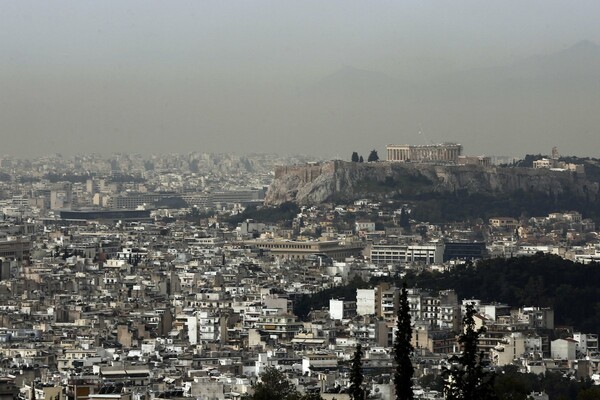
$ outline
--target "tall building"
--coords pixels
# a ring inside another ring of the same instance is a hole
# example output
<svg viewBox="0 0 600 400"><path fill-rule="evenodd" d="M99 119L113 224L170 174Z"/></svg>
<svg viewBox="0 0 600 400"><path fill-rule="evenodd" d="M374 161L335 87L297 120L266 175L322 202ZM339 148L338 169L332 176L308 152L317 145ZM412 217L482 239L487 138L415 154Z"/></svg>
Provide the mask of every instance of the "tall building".
<svg viewBox="0 0 600 400"><path fill-rule="evenodd" d="M455 143L441 143L443 144L421 145L393 145L391 144L386 147L387 153L387 160L397 162L434 162L457 163L459 158L462 154L462 145Z"/></svg>

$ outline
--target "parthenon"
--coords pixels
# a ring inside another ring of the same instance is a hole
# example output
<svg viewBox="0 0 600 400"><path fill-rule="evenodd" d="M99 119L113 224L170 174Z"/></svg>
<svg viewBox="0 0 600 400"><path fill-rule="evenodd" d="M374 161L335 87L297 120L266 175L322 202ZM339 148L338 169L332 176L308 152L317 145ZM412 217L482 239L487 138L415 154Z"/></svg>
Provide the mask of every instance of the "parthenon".
<svg viewBox="0 0 600 400"><path fill-rule="evenodd" d="M462 145L455 143L441 143L443 144L421 145L389 145L386 147L387 151L387 161L420 162L451 162L456 163L462 152Z"/></svg>

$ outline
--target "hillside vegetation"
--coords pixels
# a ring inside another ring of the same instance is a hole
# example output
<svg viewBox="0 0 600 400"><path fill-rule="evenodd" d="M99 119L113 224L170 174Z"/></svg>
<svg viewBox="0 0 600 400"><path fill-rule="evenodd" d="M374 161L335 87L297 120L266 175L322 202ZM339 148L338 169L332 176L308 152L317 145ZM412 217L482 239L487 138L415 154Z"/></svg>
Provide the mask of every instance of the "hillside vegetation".
<svg viewBox="0 0 600 400"><path fill-rule="evenodd" d="M486 302L502 302L514 307L529 306L552 307L555 311L555 324L572 326L584 332L595 333L600 332L600 265L596 264L585 265L566 260L554 255L539 253L531 257L496 258L482 261L476 265L462 265L450 272L442 273L433 273L409 274L407 278L409 285L436 290L454 288L460 298L476 298Z"/></svg>
<svg viewBox="0 0 600 400"><path fill-rule="evenodd" d="M557 256L539 253L529 257L499 258L482 261L475 266L471 264L457 266L454 270L442 273L436 272L408 273L405 279L409 287L416 287L434 290L455 289L459 299L470 298L480 299L484 302L498 302L505 303L512 307L532 306L551 307L555 312L555 326L572 326L576 329L588 333L600 333L600 265L596 264L585 265L565 260ZM368 286L358 279L347 285L325 290L312 295L301 296L295 303L295 313L304 318L310 310L327 307L330 298L355 299L356 289ZM400 287L401 279L387 279ZM379 278L369 282L372 286L383 280Z"/></svg>

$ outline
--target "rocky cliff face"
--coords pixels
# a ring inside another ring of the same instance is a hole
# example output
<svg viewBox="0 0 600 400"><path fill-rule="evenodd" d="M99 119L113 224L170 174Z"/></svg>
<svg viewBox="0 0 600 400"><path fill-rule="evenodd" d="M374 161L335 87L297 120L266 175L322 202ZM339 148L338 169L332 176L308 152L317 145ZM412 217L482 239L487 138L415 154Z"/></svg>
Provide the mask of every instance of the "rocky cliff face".
<svg viewBox="0 0 600 400"><path fill-rule="evenodd" d="M555 196L568 192L583 200L596 201L599 197L599 186L597 182L592 182L583 175L572 172L553 171L545 169L486 167L473 166L439 165L383 162L377 163L353 163L341 161L333 161L324 163L279 168L275 173L275 178L267 193L265 204L276 205L289 201L304 205L310 205L333 201L350 201L361 198L383 199L393 195L414 195L430 193L450 193L461 191L469 193L496 194L508 194L519 190L536 192L550 196Z"/></svg>

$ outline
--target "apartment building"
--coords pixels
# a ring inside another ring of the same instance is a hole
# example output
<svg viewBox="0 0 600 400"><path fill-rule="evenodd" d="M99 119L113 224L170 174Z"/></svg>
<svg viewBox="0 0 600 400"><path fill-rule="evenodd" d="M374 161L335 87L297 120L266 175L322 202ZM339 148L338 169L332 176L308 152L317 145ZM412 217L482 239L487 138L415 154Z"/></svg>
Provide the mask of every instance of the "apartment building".
<svg viewBox="0 0 600 400"><path fill-rule="evenodd" d="M408 245L375 244L371 246L370 255L371 261L376 264L416 263L433 264L437 264L443 262L444 254L444 243L429 243L431 244Z"/></svg>

